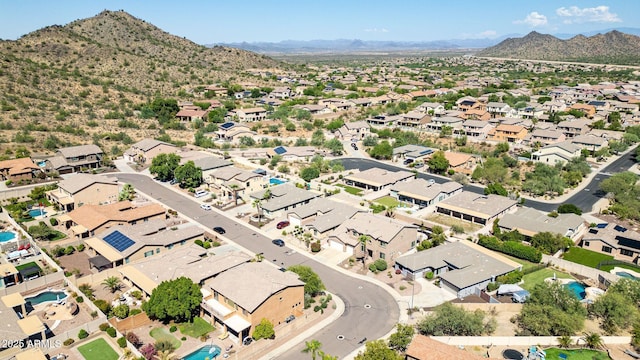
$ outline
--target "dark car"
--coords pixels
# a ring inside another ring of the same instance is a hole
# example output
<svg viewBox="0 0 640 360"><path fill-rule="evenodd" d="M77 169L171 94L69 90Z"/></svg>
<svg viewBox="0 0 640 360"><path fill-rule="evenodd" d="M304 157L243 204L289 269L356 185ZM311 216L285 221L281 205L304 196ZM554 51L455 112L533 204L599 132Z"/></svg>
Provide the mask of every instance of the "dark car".
<svg viewBox="0 0 640 360"><path fill-rule="evenodd" d="M226 232L224 228L217 226L212 228L214 229L213 230L218 233L221 234L225 234Z"/></svg>
<svg viewBox="0 0 640 360"><path fill-rule="evenodd" d="M276 225L277 229L282 229L290 225L290 222L285 220L286 221L281 221Z"/></svg>
<svg viewBox="0 0 640 360"><path fill-rule="evenodd" d="M281 247L285 246L285 242L281 239L275 239L271 241L273 242L272 243L280 247Z"/></svg>
<svg viewBox="0 0 640 360"><path fill-rule="evenodd" d="M412 159L406 159L403 163L404 165L408 165L412 163L413 163L414 160Z"/></svg>
<svg viewBox="0 0 640 360"><path fill-rule="evenodd" d="M289 323L293 321L294 319L295 321L295 316L293 315L288 316L285 320L286 323Z"/></svg>

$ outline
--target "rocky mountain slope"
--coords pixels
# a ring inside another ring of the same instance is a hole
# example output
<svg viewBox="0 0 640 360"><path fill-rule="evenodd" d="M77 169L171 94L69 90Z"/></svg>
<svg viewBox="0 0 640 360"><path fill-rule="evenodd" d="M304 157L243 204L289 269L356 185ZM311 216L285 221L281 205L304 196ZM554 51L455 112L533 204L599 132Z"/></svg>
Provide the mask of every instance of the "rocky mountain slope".
<svg viewBox="0 0 640 360"><path fill-rule="evenodd" d="M64 26L50 26L28 34L15 41L0 41L0 130L0 146L7 147L6 142L20 142L37 147L51 132L64 143L87 143L87 133L123 131L117 122L123 118L138 120L133 114L135 106L157 96L178 96L187 100L195 88L234 78L236 82L242 80L242 70L253 68L277 68L283 65L265 56L241 50L222 47L207 48L180 37L169 34L154 26L123 11L104 11L94 17L75 21ZM127 131L132 137L153 136L155 131L137 131L133 125ZM141 130L147 130L151 124L137 124ZM15 138L26 128L29 136Z"/></svg>
<svg viewBox="0 0 640 360"><path fill-rule="evenodd" d="M509 38L494 46L484 49L476 55L480 56L525 59L589 62L598 63L608 63L640 65L640 37L615 31L611 31L604 34L599 34L589 37L578 35L567 40L562 40L550 35L541 34L534 31L521 38Z"/></svg>

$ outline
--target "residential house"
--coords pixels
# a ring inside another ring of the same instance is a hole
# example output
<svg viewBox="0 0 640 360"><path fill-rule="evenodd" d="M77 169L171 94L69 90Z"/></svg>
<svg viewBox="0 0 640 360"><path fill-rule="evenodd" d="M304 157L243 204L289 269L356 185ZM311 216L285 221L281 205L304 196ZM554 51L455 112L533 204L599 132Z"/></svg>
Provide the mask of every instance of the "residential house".
<svg viewBox="0 0 640 360"><path fill-rule="evenodd" d="M614 223L608 224L600 224L597 226L589 229L582 239L580 246L583 248L613 256L614 259L633 263L637 263L640 255L640 234L635 231Z"/></svg>
<svg viewBox="0 0 640 360"><path fill-rule="evenodd" d="M466 97L461 98L456 101L456 106L457 110L464 112L473 109L486 110L486 105L483 103L474 98L469 96L464 96Z"/></svg>
<svg viewBox="0 0 640 360"><path fill-rule="evenodd" d="M266 109L259 107L253 107L255 108L235 109L230 111L231 115L236 118L241 122L250 122L261 121L266 120L267 114Z"/></svg>
<svg viewBox="0 0 640 360"><path fill-rule="evenodd" d="M583 112L588 118L592 118L595 115L596 111L596 107L593 105L586 104L580 103L576 103L572 105L571 104L570 109L575 110L577 110Z"/></svg>
<svg viewBox="0 0 640 360"><path fill-rule="evenodd" d="M493 194L485 195L464 191L456 195L446 199L436 204L436 211L442 214L479 224L486 225L505 214L516 210L517 202L506 197Z"/></svg>
<svg viewBox="0 0 640 360"><path fill-rule="evenodd" d="M482 140L486 139L489 133L494 127L492 124L486 121L476 120L465 120L462 124L462 132L468 137L473 138L478 140Z"/></svg>
<svg viewBox="0 0 640 360"><path fill-rule="evenodd" d="M200 157L193 159L194 165L202 170L202 179L206 184L210 184L212 181L211 175L216 172L220 169L232 167L233 163L224 159L214 156L208 154L204 157ZM188 159L181 159L181 164L187 163Z"/></svg>
<svg viewBox="0 0 640 360"><path fill-rule="evenodd" d="M229 91L225 88L220 86L214 85L209 85L204 88L205 92L209 92L214 94L214 95L218 97L227 96L228 92Z"/></svg>
<svg viewBox="0 0 640 360"><path fill-rule="evenodd" d="M249 126L240 123L229 121L224 123L219 126L217 131L214 132L212 137L217 140L234 144L238 144L240 142L240 138L244 137L248 137L253 138L257 133L251 130Z"/></svg>
<svg viewBox="0 0 640 360"><path fill-rule="evenodd" d="M78 239L87 238L98 234L112 227L123 225L134 225L152 220L164 220L166 216L166 209L157 203L140 206L135 206L129 201L121 201L105 205L85 205L80 208L75 209L66 214L63 214L57 217L59 224L71 232L71 237Z"/></svg>
<svg viewBox="0 0 640 360"><path fill-rule="evenodd" d="M556 143L565 141L566 137L563 133L556 130L558 129L535 129L528 134L524 141L527 144L532 147L537 146L545 146Z"/></svg>
<svg viewBox="0 0 640 360"><path fill-rule="evenodd" d="M313 199L308 203L291 210L287 213L287 218L293 227L299 226L309 230L315 239L319 239L323 238L331 231L358 212L367 212L368 210L353 207L344 203L335 201L328 198L319 198Z"/></svg>
<svg viewBox="0 0 640 360"><path fill-rule="evenodd" d="M572 213L560 214L556 217L549 217L547 214L531 208L520 208L514 213L505 214L499 221L499 226L502 231L512 231L516 230L528 239L541 232L548 232L561 235L569 238L575 242L582 236L586 226L585 220L580 216Z"/></svg>
<svg viewBox="0 0 640 360"><path fill-rule="evenodd" d="M287 183L260 190L250 194L251 202L258 201L258 212L269 218L275 218L281 215L281 213L308 203L315 198L322 195L313 191L302 189Z"/></svg>
<svg viewBox="0 0 640 360"><path fill-rule="evenodd" d="M537 119L542 115L544 114L544 110L541 107L537 106L527 106L525 107L517 110L517 117L525 119Z"/></svg>
<svg viewBox="0 0 640 360"><path fill-rule="evenodd" d="M466 120L470 119L475 120L489 121L487 120L491 119L491 117L490 113L485 110L475 109L471 109L467 111L462 113L460 117Z"/></svg>
<svg viewBox="0 0 640 360"><path fill-rule="evenodd" d="M30 180L36 177L36 176L43 171L29 158L19 158L15 159L12 159L0 161L0 179L3 181L10 181L14 183L20 182L22 180Z"/></svg>
<svg viewBox="0 0 640 360"><path fill-rule="evenodd" d="M449 197L462 192L462 185L456 182L449 181L442 184L437 183L420 178L398 183L391 186L390 191L390 195L399 201L408 203L423 208L437 203Z"/></svg>
<svg viewBox="0 0 640 360"><path fill-rule="evenodd" d="M571 143L589 151L593 154L597 151L608 146L608 141L606 138L588 133L587 134L581 135L576 136L570 139Z"/></svg>
<svg viewBox="0 0 640 360"><path fill-rule="evenodd" d="M373 126L380 127L389 127L394 126L397 122L402 120L401 116L399 115L395 115L391 116L387 115L377 115L371 118L367 118L365 121L371 125Z"/></svg>
<svg viewBox="0 0 640 360"><path fill-rule="evenodd" d="M116 178L89 174L75 174L75 175L63 180L58 183L58 188L47 192L46 197L50 202L64 211L71 211L84 205L99 205L112 203L118 201L119 190L119 186Z"/></svg>
<svg viewBox="0 0 640 360"><path fill-rule="evenodd" d="M567 139L572 138L576 136L586 134L590 130L589 126L591 123L591 121L584 119L576 119L574 120L566 121L562 121L557 124L557 129L565 135Z"/></svg>
<svg viewBox="0 0 640 360"><path fill-rule="evenodd" d="M452 133L456 133L460 132L463 126L464 119L459 117L445 116L440 117L436 117L432 118L430 122L427 125L427 130L434 132L441 132L444 127L452 128Z"/></svg>
<svg viewBox="0 0 640 360"><path fill-rule="evenodd" d="M97 269L112 268L159 254L172 249L177 246L182 246L199 238L203 238L204 233L200 227L192 225L181 226L176 229L169 229L164 220L152 220L134 225L122 226L116 226L84 241L88 253L93 256L89 259L91 266Z"/></svg>
<svg viewBox="0 0 640 360"><path fill-rule="evenodd" d="M415 111L412 111L405 114L401 114L399 119L396 121L396 125L399 126L413 128L424 128L431 120L431 116L426 113L423 113Z"/></svg>
<svg viewBox="0 0 640 360"><path fill-rule="evenodd" d="M175 145L161 141L149 138L140 141L134 144L123 154L126 161L146 164L150 164L154 157L162 153L170 154L179 151Z"/></svg>
<svg viewBox="0 0 640 360"><path fill-rule="evenodd" d="M424 102L416 107L415 111L428 114L429 115L434 116L438 116L442 115L445 111L445 109L444 105L440 103L428 102Z"/></svg>
<svg viewBox="0 0 640 360"><path fill-rule="evenodd" d="M297 317L303 315L304 303L304 284L295 273L288 271L281 271L277 268L264 262L247 262L231 268L206 281L204 287L203 311L210 317L217 326L225 330L231 337L241 341L253 333L256 327L264 318L276 327L285 323L290 316Z"/></svg>
<svg viewBox="0 0 640 360"><path fill-rule="evenodd" d="M417 227L413 225L382 215L370 213L364 213L358 212L349 219L345 221L328 235L326 243L329 248L340 249L350 255L373 260L381 259L392 265L398 257L415 247L418 238ZM367 244L363 244L364 235L367 239Z"/></svg>
<svg viewBox="0 0 640 360"><path fill-rule="evenodd" d="M328 98L326 99L322 99L318 101L318 105L325 105L337 112L350 110L356 106L352 101L344 99L338 98Z"/></svg>
<svg viewBox="0 0 640 360"><path fill-rule="evenodd" d="M485 289L488 284L495 281L498 276L504 275L512 271L522 269L522 265L505 257L469 241L457 241L451 243L447 243L422 251L402 256L396 260L395 268L401 271L402 275L414 279L424 277L424 273L431 272L439 277L441 287L450 291L460 298L476 294Z"/></svg>
<svg viewBox="0 0 640 360"><path fill-rule="evenodd" d="M405 352L405 360L486 360L487 358L456 346L449 345L420 334L415 334Z"/></svg>
<svg viewBox="0 0 640 360"><path fill-rule="evenodd" d="M393 149L393 160L397 161L401 159L410 159L414 161L424 160L434 153L436 149L431 148L419 145L408 144L400 146Z"/></svg>
<svg viewBox="0 0 640 360"><path fill-rule="evenodd" d="M235 195L245 203L250 201L248 194L265 188L269 183L266 177L257 173L232 166L226 166L213 169L204 178L210 189L214 191L220 199L235 200Z"/></svg>
<svg viewBox="0 0 640 360"><path fill-rule="evenodd" d="M334 111L331 108L326 105L316 104L308 104L306 105L294 105L293 108L295 109L309 111L309 112L312 116L328 114L330 114Z"/></svg>
<svg viewBox="0 0 640 360"><path fill-rule="evenodd" d="M414 173L406 171L400 171L394 172L379 168L372 168L343 177L343 179L346 185L353 186L369 190L377 191L389 187L394 184L401 181L406 181L415 177Z"/></svg>
<svg viewBox="0 0 640 360"><path fill-rule="evenodd" d="M270 98L286 99L290 97L291 95L291 88L287 87L279 87L274 89L273 89L269 95Z"/></svg>
<svg viewBox="0 0 640 360"><path fill-rule="evenodd" d="M347 122L340 128L335 132L336 137L343 140L353 140L351 139L361 140L368 136L372 135L370 129L371 128L370 124L365 121L356 121L354 122Z"/></svg>
<svg viewBox="0 0 640 360"><path fill-rule="evenodd" d="M549 113L562 112L566 110L567 109L567 105L564 101L556 100L550 100L543 103L542 106L543 111Z"/></svg>
<svg viewBox="0 0 640 360"><path fill-rule="evenodd" d="M532 161L543 162L543 163L553 165L557 163L565 163L573 158L581 156L581 147L569 141L561 141L563 142L554 143L543 147L532 153Z"/></svg>
<svg viewBox="0 0 640 360"><path fill-rule="evenodd" d="M517 143L521 143L525 138L529 131L523 126L519 125L515 125L499 124L493 129L489 132L488 136L488 140L496 141L500 142Z"/></svg>
<svg viewBox="0 0 640 360"><path fill-rule="evenodd" d="M281 156L282 160L291 162L294 161L310 161L314 156L319 155L325 155L326 152L314 146L293 146L291 147L279 146L272 149L267 150L267 155L270 159L274 156Z"/></svg>
<svg viewBox="0 0 640 360"><path fill-rule="evenodd" d="M511 117L514 115L513 110L508 104L501 102L488 102L486 106L486 111L490 113L490 118Z"/></svg>
<svg viewBox="0 0 640 360"><path fill-rule="evenodd" d="M102 159L104 155L103 151L96 145L91 144L89 145L82 145L63 148L58 149L58 150L54 156L45 160L45 168L47 172L54 171L60 174L67 174L75 172L80 172L86 170L98 168L102 166Z"/></svg>
<svg viewBox="0 0 640 360"><path fill-rule="evenodd" d="M471 175L476 168L477 162L478 157L473 154L449 151L445 151L444 154L445 157L449 163L449 170L453 170L457 173L462 173L467 175Z"/></svg>
<svg viewBox="0 0 640 360"><path fill-rule="evenodd" d="M179 121L190 122L198 120L206 120L209 112L208 108L204 110L197 106L185 106L176 113L176 117Z"/></svg>

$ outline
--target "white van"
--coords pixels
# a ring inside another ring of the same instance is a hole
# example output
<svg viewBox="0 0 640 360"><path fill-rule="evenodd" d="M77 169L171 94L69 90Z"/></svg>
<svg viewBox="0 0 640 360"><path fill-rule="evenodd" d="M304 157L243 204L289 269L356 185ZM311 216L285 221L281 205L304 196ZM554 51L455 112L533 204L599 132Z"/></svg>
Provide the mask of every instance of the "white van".
<svg viewBox="0 0 640 360"><path fill-rule="evenodd" d="M194 194L195 197L197 198L205 196L209 194L208 191L204 190L200 189L202 190L197 190Z"/></svg>

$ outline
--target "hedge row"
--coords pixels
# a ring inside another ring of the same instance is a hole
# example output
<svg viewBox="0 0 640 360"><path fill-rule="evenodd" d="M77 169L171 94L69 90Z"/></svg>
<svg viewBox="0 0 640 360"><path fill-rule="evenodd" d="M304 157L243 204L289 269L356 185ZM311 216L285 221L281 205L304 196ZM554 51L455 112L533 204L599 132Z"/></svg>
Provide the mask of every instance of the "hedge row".
<svg viewBox="0 0 640 360"><path fill-rule="evenodd" d="M514 241L507 241L503 242L495 237L493 236L480 235L479 237L478 244L489 249L504 253L505 254L513 256L517 258L527 260L536 263L540 263L543 254L538 250L530 246Z"/></svg>

